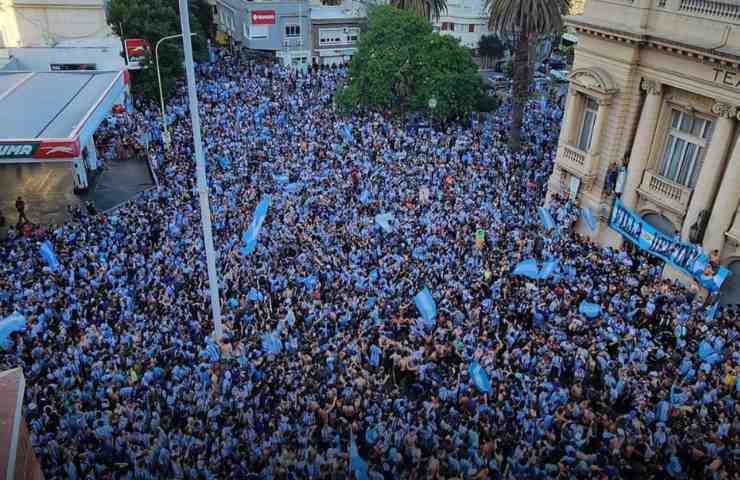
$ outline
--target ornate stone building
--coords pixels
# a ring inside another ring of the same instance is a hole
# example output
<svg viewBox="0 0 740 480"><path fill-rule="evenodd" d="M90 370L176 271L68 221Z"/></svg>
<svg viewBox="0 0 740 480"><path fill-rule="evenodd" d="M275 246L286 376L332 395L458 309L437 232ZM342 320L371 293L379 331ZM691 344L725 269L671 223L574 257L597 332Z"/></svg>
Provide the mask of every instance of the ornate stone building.
<svg viewBox="0 0 740 480"><path fill-rule="evenodd" d="M576 197L581 206L591 208L598 220L596 232L579 223L579 229L603 244L618 245L624 240L608 225L613 202L620 195L624 205L662 232L696 244L734 273L725 283L723 290L726 301L740 302L740 132L740 3L728 0L589 0L582 15L566 18L579 37L556 164L549 185L549 194L559 193Z"/></svg>

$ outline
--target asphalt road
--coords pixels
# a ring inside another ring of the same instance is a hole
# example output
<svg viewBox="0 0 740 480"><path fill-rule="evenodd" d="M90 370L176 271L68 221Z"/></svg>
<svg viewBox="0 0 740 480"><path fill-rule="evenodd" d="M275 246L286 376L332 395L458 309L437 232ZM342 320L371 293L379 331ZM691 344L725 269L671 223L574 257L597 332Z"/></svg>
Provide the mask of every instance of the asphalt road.
<svg viewBox="0 0 740 480"><path fill-rule="evenodd" d="M121 162L113 161L107 162L103 171L92 179L89 192L77 196L73 192L73 175L71 165L62 163L45 165L33 164L0 165L0 208L8 223L15 223L18 217L15 207L15 200L20 194L26 202L26 213L31 222L45 225L62 223L67 219L66 206L77 205L90 201L100 210L106 210L130 199L138 193L152 186L153 182L145 161L131 159Z"/></svg>

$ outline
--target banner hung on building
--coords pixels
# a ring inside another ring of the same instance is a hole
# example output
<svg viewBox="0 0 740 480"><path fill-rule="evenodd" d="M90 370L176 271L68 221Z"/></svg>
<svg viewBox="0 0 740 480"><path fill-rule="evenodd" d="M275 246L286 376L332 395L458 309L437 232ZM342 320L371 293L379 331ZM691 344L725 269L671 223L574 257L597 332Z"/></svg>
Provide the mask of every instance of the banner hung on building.
<svg viewBox="0 0 740 480"><path fill-rule="evenodd" d="M705 275L705 271L710 262L708 258L698 246L681 242L679 238L667 235L659 231L636 214L624 206L620 200L616 199L610 221L610 227L627 239L647 252L660 258L679 270L693 277L704 287L711 291L718 291L731 272L725 267L721 267L709 276Z"/></svg>

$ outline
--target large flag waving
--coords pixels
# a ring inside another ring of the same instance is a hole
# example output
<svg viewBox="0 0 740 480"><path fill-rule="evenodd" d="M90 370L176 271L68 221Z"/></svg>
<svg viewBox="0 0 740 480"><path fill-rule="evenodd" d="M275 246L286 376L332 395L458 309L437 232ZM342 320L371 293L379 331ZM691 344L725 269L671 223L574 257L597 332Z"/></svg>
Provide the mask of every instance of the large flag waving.
<svg viewBox="0 0 740 480"><path fill-rule="evenodd" d="M244 233L243 240L244 246L241 251L244 256L247 256L254 252L256 248L258 236L266 217L270 202L270 196L265 196L260 201L255 210L254 218L248 230Z"/></svg>

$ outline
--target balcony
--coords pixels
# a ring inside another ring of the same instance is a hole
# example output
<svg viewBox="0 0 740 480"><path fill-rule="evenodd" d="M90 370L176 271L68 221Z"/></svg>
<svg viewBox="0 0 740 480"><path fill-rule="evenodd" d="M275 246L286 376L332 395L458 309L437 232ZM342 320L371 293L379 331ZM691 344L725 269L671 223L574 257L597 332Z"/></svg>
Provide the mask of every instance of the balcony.
<svg viewBox="0 0 740 480"><path fill-rule="evenodd" d="M661 206L677 214L682 216L686 213L693 190L692 189L676 183L663 177L652 171L645 171L643 178L642 183L638 189L639 193Z"/></svg>
<svg viewBox="0 0 740 480"><path fill-rule="evenodd" d="M679 13L693 16L717 19L733 23L740 22L740 5L726 1L708 0L658 0L658 7L666 8L673 6Z"/></svg>
<svg viewBox="0 0 740 480"><path fill-rule="evenodd" d="M591 175L591 167L593 164L591 155L571 145L566 145L561 146L561 151L558 157L558 164L564 169L584 180Z"/></svg>

